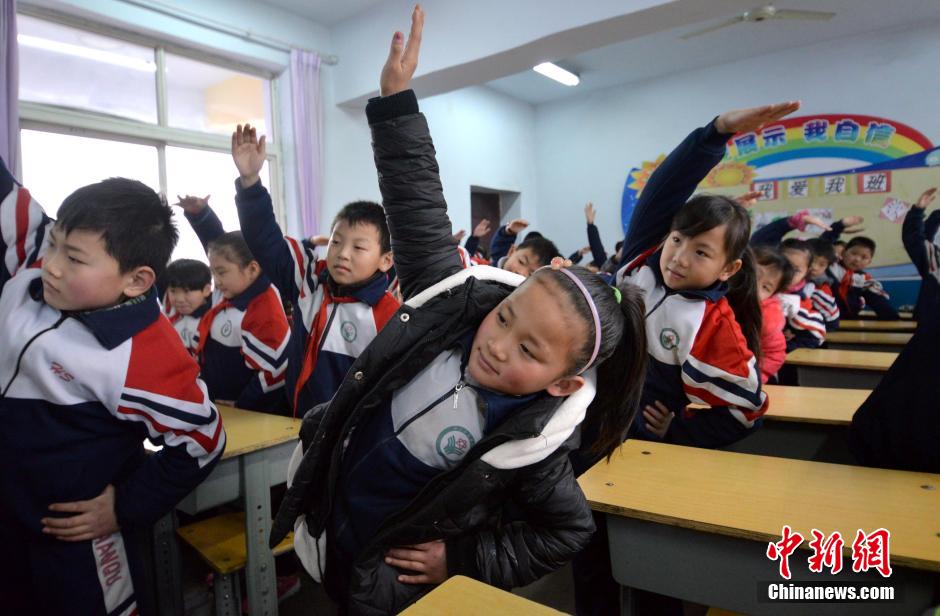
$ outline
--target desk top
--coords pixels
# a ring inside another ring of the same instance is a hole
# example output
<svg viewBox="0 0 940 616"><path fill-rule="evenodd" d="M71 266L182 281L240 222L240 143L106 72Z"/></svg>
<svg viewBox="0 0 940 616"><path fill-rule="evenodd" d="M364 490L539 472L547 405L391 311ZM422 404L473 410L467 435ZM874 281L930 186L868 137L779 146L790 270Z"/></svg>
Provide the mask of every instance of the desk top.
<svg viewBox="0 0 940 616"><path fill-rule="evenodd" d="M772 420L848 426L855 412L870 394L870 390L793 386L764 385L763 389L767 392L770 402L765 418Z"/></svg>
<svg viewBox="0 0 940 616"><path fill-rule="evenodd" d="M490 616L517 616L522 614L536 616L560 615L560 612L516 595L463 576L455 576L450 578L403 612L401 616L437 616L443 614L450 616L475 616L479 614Z"/></svg>
<svg viewBox="0 0 940 616"><path fill-rule="evenodd" d="M873 319L876 317L876 313L872 310L864 309L859 312L859 316L863 318L869 318ZM909 320L913 318L912 312L904 311L899 311L899 317L903 320Z"/></svg>
<svg viewBox="0 0 940 616"><path fill-rule="evenodd" d="M886 371L897 358L898 353L845 350L818 349L799 348L786 355L786 364L801 366L813 366L826 368Z"/></svg>
<svg viewBox="0 0 940 616"><path fill-rule="evenodd" d="M851 330L872 331L878 331L911 332L915 331L918 322L912 321L889 321L867 320L841 320L839 323L839 331Z"/></svg>
<svg viewBox="0 0 940 616"><path fill-rule="evenodd" d="M940 572L940 475L870 468L751 455L631 440L609 462L601 461L578 480L593 510L701 531L765 542L779 542L784 524L803 534L806 550L814 527L827 535L840 530L849 553L858 528L868 533L883 527L890 531L890 555L892 564Z"/></svg>
<svg viewBox="0 0 940 616"><path fill-rule="evenodd" d="M857 344L862 345L866 344L895 345L901 347L907 344L913 335L912 333L904 332L866 331L841 331L827 332L826 339L827 342L846 344Z"/></svg>
<svg viewBox="0 0 940 616"><path fill-rule="evenodd" d="M216 405L221 414L227 441L223 459L234 457L283 443L298 438L301 420L282 416L250 411L222 405Z"/></svg>

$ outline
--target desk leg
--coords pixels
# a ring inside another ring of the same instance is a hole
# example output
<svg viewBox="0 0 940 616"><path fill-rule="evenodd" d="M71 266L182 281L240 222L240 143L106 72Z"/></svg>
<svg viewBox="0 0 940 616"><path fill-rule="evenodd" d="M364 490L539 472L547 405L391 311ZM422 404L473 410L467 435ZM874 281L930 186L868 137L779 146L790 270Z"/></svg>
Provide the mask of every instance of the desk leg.
<svg viewBox="0 0 940 616"><path fill-rule="evenodd" d="M154 580L157 608L157 613L161 616L175 616L183 613L182 578L180 568L180 555L176 538L177 518L174 510L156 521L153 528L153 546Z"/></svg>
<svg viewBox="0 0 940 616"><path fill-rule="evenodd" d="M278 612L275 565L273 555L268 545L268 538L271 528L271 514L269 470L263 451L241 455L238 460L241 467L242 490L245 511L247 552L246 581L249 612L250 616L276 616Z"/></svg>

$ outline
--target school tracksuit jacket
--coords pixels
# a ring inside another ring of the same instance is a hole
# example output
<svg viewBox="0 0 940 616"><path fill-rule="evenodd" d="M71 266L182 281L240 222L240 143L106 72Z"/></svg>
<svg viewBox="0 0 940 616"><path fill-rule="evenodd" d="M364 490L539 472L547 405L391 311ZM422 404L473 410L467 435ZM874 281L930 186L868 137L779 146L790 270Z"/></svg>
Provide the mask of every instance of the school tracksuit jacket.
<svg viewBox="0 0 940 616"><path fill-rule="evenodd" d="M329 276L326 261L318 258L315 247L309 243L283 236L275 218L269 193L260 182L246 188L236 179L236 203L243 235L253 254L280 292L293 305L290 342L287 349L286 391L294 416L301 417L313 406L330 400L352 364L397 310L400 303L387 291L388 276L380 271L362 284L345 286L335 284Z"/></svg>
<svg viewBox="0 0 940 616"><path fill-rule="evenodd" d="M798 305L792 307L792 302L784 301L784 308L791 306L792 310L786 311L788 325L795 334L795 338L787 343L787 351L800 347L817 348L824 342L826 331L837 329L840 316L838 305L826 278L815 281L806 281L803 286L780 295L793 294L799 297ZM753 234L749 242L753 247L762 245L776 247L788 232L794 229L804 230L806 225L803 219L809 212L804 210L792 216L778 219L764 226ZM831 239L827 232L822 237Z"/></svg>
<svg viewBox="0 0 940 616"><path fill-rule="evenodd" d="M185 347L191 354L195 355L198 341L198 326L201 319L209 310L213 302L210 297L198 308L189 315L182 315L170 306L169 300L166 297L163 302L163 312L179 335Z"/></svg>
<svg viewBox="0 0 940 616"><path fill-rule="evenodd" d="M281 300L266 274L262 273L247 289L233 299L225 299L219 294L214 294L212 306L199 321L195 353L202 369L202 377L206 382L212 399L233 400L237 407L265 412L285 414L289 411L284 390L285 375L288 368L290 330ZM207 207L200 214L186 217L205 247L224 232L221 223L211 208Z"/></svg>
<svg viewBox="0 0 940 616"><path fill-rule="evenodd" d="M0 252L4 260L0 272L0 326L6 337L0 348L0 545L0 595L5 613L135 615L138 601L133 580L141 563L137 550L142 532L206 477L224 450L225 440L221 420L197 374L200 370L159 308L155 290L111 308L85 312L62 312L45 303L39 265L51 221L0 164ZM41 518L49 516L49 504L96 498L110 484L115 486L115 510L121 530L93 541L65 542L42 533ZM164 446L160 452L146 455L142 444L146 437Z"/></svg>
<svg viewBox="0 0 940 616"><path fill-rule="evenodd" d="M762 391L760 373L726 297L727 283L719 282L704 290L674 291L665 285L660 271L661 243L668 232L672 219L708 172L724 155L727 136L717 132L713 123L692 132L663 162L650 178L642 193L630 223L623 250L627 263L618 273L616 280L632 282L644 291L647 314L646 327L650 359L643 396L643 405L660 400L676 414L665 437L665 442L718 448L738 440L755 428L768 406L767 395ZM650 439L658 438L646 431L642 413L638 413L632 431L634 435ZM686 409L688 403L705 404L712 408L697 411Z"/></svg>

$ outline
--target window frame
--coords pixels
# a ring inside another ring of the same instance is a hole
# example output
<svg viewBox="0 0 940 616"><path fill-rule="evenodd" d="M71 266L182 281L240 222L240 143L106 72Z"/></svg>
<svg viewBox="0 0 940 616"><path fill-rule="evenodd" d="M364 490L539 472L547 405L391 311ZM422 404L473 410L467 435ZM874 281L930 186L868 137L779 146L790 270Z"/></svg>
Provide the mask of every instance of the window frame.
<svg viewBox="0 0 940 616"><path fill-rule="evenodd" d="M43 7L21 4L16 8L19 14L152 48L157 69L155 75L157 123L153 124L84 109L19 100L20 128L151 146L157 149L159 192L167 194L166 147L177 147L230 154L232 141L228 136L172 127L167 123L168 101L165 66L166 54L170 53L268 80L272 132L275 138L267 143L267 159L271 184L268 188L271 194L276 217L282 229L286 227L286 213L282 205L283 185L283 154L280 147L282 137L279 95L284 77L271 70L229 57L182 45ZM233 163L232 176L237 174Z"/></svg>

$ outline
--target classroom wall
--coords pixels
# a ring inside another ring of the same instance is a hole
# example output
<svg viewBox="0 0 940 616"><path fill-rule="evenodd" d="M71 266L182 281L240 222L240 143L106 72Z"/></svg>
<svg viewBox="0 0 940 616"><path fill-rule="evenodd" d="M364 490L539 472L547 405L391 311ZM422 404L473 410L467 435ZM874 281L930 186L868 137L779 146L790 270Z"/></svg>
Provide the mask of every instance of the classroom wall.
<svg viewBox="0 0 940 616"><path fill-rule="evenodd" d="M932 77L940 60L940 23L928 23L915 28L874 32L726 64L589 93L577 98L541 105L536 108L536 144L540 230L558 240L563 252L585 244L583 233L572 239L570 229L583 229L583 203L592 200L599 209L598 224L608 251L621 236L620 205L626 174L630 169L667 152L694 127L700 126L723 110L797 98L803 101L802 114L842 112L886 116L914 127L936 143L940 140L940 120L933 103L940 95L940 84ZM626 57L625 62L640 61Z"/></svg>
<svg viewBox="0 0 940 616"><path fill-rule="evenodd" d="M535 224L538 219L537 202L535 135L535 112L532 106L484 87L473 87L421 100L421 110L427 117L437 152L444 190L455 231L462 228L470 232L470 186L477 186L520 193L520 214ZM364 112L334 106L326 112L326 161L324 207L322 218L325 226L345 203L358 199L380 199L371 148L371 139Z"/></svg>

